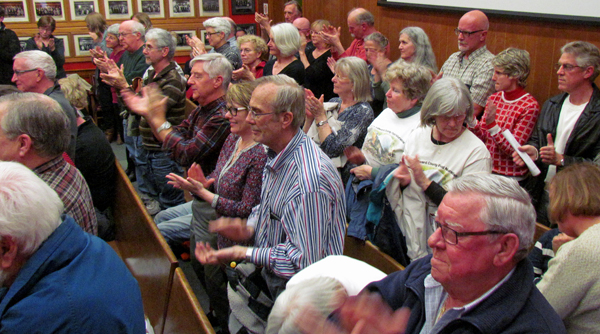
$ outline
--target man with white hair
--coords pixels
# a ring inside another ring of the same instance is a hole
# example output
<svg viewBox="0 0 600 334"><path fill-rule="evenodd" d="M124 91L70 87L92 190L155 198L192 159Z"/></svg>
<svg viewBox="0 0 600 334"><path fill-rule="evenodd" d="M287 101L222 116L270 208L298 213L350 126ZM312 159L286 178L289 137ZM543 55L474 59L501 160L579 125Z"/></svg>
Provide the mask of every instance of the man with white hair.
<svg viewBox="0 0 600 334"><path fill-rule="evenodd" d="M89 189L83 177L77 169L65 161L62 155L68 144L69 134L69 124L68 119L57 102L44 95L36 93L16 93L0 97L0 160L20 162L31 169L52 187L59 195L65 206L66 213L72 216L79 225L88 233L97 235L97 225L95 212Z"/></svg>
<svg viewBox="0 0 600 334"><path fill-rule="evenodd" d="M228 42L231 32L231 25L229 21L220 17L216 17L204 21L203 24L206 30L206 36L210 45L214 48L214 52L222 54L231 62L234 69L238 69L241 68L242 64L241 56L238 48L233 46Z"/></svg>
<svg viewBox="0 0 600 334"><path fill-rule="evenodd" d="M52 57L47 52L36 50L19 52L14 58L12 83L13 81L21 92L33 92L47 95L58 102L67 116L70 122L69 127L71 135L69 145L66 151L71 160L75 160L77 131L77 122L76 124L77 113L75 109L68 101L61 90L60 86L56 80L56 65Z"/></svg>
<svg viewBox="0 0 600 334"><path fill-rule="evenodd" d="M404 270L391 274L381 281L371 283L356 297L350 297L336 314L338 322L346 331L360 325L377 333L566 333L565 328L560 318L533 283L533 268L526 256L532 244L535 227L535 210L527 193L515 180L492 174L469 174L455 180L448 187L448 192L444 197L432 222L436 229L427 242L433 250L433 254L413 262ZM329 325L323 317L317 321L305 316L301 325L305 333L318 333Z"/></svg>
<svg viewBox="0 0 600 334"><path fill-rule="evenodd" d="M146 32L146 40L143 52L147 64L153 66L144 82L144 87L154 83L168 99L166 105L165 116L170 125L179 125L185 117L185 101L186 81L178 72L176 64L173 60L175 52L175 41L168 31L158 28L152 28ZM168 152L164 151L161 144L156 138L146 118L142 118L139 125L139 129L143 145L139 149L137 163L137 169L142 172L137 177L142 180L145 186L143 194L159 201L161 210L181 204L185 201L183 191L167 184L166 176L171 173L183 176L183 169L174 161L170 158ZM126 78L121 74L117 80L126 86ZM155 210L149 214L155 214L159 212Z"/></svg>
<svg viewBox="0 0 600 334"><path fill-rule="evenodd" d="M64 207L57 193L25 166L15 162L0 162L0 241L2 252L0 256L2 265L0 269L0 327L3 332L18 333L46 332L51 333L144 333L145 329L143 306L139 286L123 262L105 242L82 231L70 216L63 215Z"/></svg>

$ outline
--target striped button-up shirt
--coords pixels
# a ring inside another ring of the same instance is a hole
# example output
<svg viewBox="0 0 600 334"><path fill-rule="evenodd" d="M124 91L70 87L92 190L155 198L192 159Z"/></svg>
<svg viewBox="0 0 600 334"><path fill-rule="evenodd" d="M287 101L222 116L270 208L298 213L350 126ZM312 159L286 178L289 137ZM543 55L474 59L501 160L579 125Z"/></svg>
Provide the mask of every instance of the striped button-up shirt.
<svg viewBox="0 0 600 334"><path fill-rule="evenodd" d="M271 151L264 171L260 205L254 209L250 220L256 219L255 246L249 260L258 265L263 265L280 277L289 278L305 267L329 255L342 255L346 225L345 216L345 199L340 177L331 160L321 151L317 145L300 130L278 155Z"/></svg>

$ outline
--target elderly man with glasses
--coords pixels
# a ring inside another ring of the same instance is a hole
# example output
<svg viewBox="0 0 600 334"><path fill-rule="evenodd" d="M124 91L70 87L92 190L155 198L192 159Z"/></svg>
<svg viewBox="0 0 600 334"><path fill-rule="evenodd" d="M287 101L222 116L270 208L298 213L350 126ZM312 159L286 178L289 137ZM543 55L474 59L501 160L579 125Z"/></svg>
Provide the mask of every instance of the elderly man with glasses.
<svg viewBox="0 0 600 334"><path fill-rule="evenodd" d="M556 66L558 78L558 87L563 93L551 98L544 103L538 121L529 141L520 149L529 155L537 164L542 173L536 177L531 177L527 180L526 187L531 195L538 214L538 222L550 225L547 213L548 196L545 186L557 172L566 166L585 161L593 161L600 153L600 91L594 83L600 72L600 51L597 46L588 42L576 41L568 43L561 48L561 56ZM517 164L524 165L523 161L519 158L516 152L512 155Z"/></svg>
<svg viewBox="0 0 600 334"><path fill-rule="evenodd" d="M533 240L535 225L535 212L527 193L515 180L488 174L470 174L457 179L451 183L434 219L436 229L427 242L433 250L433 254L415 261L404 270L393 273L380 281L371 283L356 297L349 297L341 308L329 318L337 319L337 324L348 331L359 332L357 326L369 329L360 333L566 333L565 328L560 318L534 285L532 265L526 257ZM306 328L305 333L319 333L319 329L323 328L323 332L336 333L327 329L333 326L328 319L303 316L301 327Z"/></svg>
<svg viewBox="0 0 600 334"><path fill-rule="evenodd" d="M494 56L486 47L486 40L489 27L489 22L487 16L482 12L478 10L474 10L468 12L462 16L457 27L454 31L458 39L458 45L459 51L451 55L442 67L439 76L446 76L458 78L468 87L473 98L475 115L479 118L483 112L488 98L494 91L494 82L492 78L494 71L492 63Z"/></svg>

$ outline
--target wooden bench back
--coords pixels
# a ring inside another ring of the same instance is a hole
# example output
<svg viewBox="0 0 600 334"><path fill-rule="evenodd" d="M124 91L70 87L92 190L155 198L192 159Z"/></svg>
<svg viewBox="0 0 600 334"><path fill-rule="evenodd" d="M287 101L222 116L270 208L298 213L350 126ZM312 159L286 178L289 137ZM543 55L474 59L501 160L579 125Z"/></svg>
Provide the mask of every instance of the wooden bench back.
<svg viewBox="0 0 600 334"><path fill-rule="evenodd" d="M405 269L405 268L390 256L379 250L377 246L368 241L365 242L359 239L349 236L345 237L344 255L363 261L380 270L387 274L390 274L396 271Z"/></svg>
<svg viewBox="0 0 600 334"><path fill-rule="evenodd" d="M117 168L118 172L114 205L114 211L116 234L114 243L117 251L139 284L144 305L144 310L153 325L156 334L162 334L172 284L175 271L179 263L153 221L146 211L144 205L137 195L135 190L126 175L123 169L117 161Z"/></svg>
<svg viewBox="0 0 600 334"><path fill-rule="evenodd" d="M542 224L538 223L536 223L534 235L534 240L533 238L534 243L545 233L550 230L550 227L548 227Z"/></svg>
<svg viewBox="0 0 600 334"><path fill-rule="evenodd" d="M186 333L209 334L214 334L215 332L206 316L202 310L199 303L186 278L181 268L176 268L165 320L164 333Z"/></svg>

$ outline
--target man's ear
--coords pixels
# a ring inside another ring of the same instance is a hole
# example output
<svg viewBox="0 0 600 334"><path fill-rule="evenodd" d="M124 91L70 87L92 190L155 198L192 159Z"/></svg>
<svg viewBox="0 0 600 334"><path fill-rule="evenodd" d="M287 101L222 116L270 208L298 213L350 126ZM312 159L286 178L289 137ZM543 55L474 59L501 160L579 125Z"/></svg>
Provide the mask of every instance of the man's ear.
<svg viewBox="0 0 600 334"><path fill-rule="evenodd" d="M11 236L3 236L0 240L0 267L2 270L6 270L14 265L18 252L18 247L16 243Z"/></svg>
<svg viewBox="0 0 600 334"><path fill-rule="evenodd" d="M20 134L16 139L19 143L18 154L21 159L23 157L33 149L33 142L30 136L26 134Z"/></svg>
<svg viewBox="0 0 600 334"><path fill-rule="evenodd" d="M292 112L291 111L288 111L281 113L279 116L281 120L282 128L285 128L283 129L290 127L293 121L294 117Z"/></svg>
<svg viewBox="0 0 600 334"><path fill-rule="evenodd" d="M214 89L217 89L223 85L223 81L224 81L222 76L220 75L219 75L214 78L215 80L215 82L213 86Z"/></svg>
<svg viewBox="0 0 600 334"><path fill-rule="evenodd" d="M495 266L503 266L512 261L515 255L519 248L520 243L517 235L513 233L508 233L500 236L497 241L499 249L493 260Z"/></svg>
<svg viewBox="0 0 600 334"><path fill-rule="evenodd" d="M589 79L593 74L594 72L594 68L592 66L588 66L588 67L584 69L584 77L585 79Z"/></svg>

